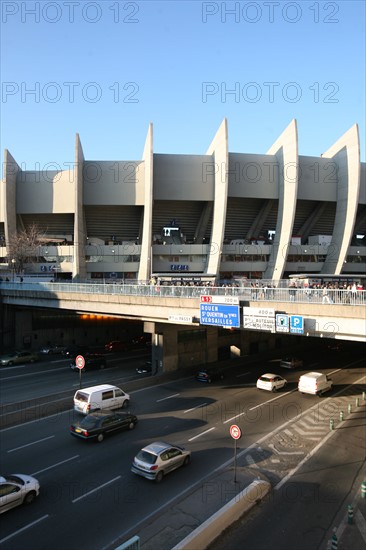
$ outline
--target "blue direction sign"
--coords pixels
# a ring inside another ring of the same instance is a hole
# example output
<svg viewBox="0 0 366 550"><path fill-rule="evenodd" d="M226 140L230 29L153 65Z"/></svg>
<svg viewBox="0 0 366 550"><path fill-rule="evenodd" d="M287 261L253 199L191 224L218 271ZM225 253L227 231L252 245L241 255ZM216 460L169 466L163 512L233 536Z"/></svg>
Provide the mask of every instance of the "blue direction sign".
<svg viewBox="0 0 366 550"><path fill-rule="evenodd" d="M233 327L240 328L239 306L232 305L218 304L209 303L211 304L201 303L200 306L200 323L206 325L213 325L227 327Z"/></svg>
<svg viewBox="0 0 366 550"><path fill-rule="evenodd" d="M304 332L304 320L303 316L294 315L290 315L290 333L301 334L305 333Z"/></svg>

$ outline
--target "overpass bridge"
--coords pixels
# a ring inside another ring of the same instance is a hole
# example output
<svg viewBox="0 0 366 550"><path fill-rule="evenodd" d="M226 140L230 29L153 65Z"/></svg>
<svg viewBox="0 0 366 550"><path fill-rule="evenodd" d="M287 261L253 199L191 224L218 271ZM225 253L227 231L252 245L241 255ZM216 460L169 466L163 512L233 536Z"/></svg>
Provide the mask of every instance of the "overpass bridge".
<svg viewBox="0 0 366 550"><path fill-rule="evenodd" d="M334 289L326 293L321 289L309 290L305 288L257 287L166 286L133 284L49 283L1 282L0 295L2 306L17 306L25 311L36 308L49 308L138 320L144 322L144 331L152 334L153 358L166 370L172 370L178 367L180 362L190 365L209 362L217 360L217 332L219 327L240 329L242 342L239 346L239 355L245 350L247 343L259 336L273 341L275 336L294 335L303 337L328 338L366 342L366 290L359 290L352 294L342 289ZM189 331L197 336L197 329L205 329L206 335L204 345L192 344L188 353L179 352L179 333L186 331L186 346L189 341ZM227 321L226 314L232 310L234 314ZM218 313L207 314L207 310Z"/></svg>

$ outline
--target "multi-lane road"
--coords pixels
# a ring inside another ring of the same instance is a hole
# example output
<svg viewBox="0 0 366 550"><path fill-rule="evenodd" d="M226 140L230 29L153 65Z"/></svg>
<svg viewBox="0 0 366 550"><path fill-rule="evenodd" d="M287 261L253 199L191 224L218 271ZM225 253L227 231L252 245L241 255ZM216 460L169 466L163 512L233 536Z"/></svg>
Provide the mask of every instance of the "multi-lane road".
<svg viewBox="0 0 366 550"><path fill-rule="evenodd" d="M69 426L78 415L73 412L71 400L69 409L52 415L4 429L1 433L1 468L4 473L27 473L39 478L42 493L31 506L18 508L4 514L0 536L0 545L4 550L24 548L28 550L76 548L102 549L108 546L109 542L141 530L145 522L159 510L169 518L166 505L232 457L232 441L227 430L233 421L241 427L243 435L238 445L238 453L253 445L300 415L313 408L315 398L299 394L295 389L300 372L279 369L278 361L265 360L259 363L246 364L245 358L229 371L222 382L205 385L188 376L132 391L130 409L140 419L134 431L123 432L98 443L79 441L69 435ZM2 399L8 402L55 394L55 387L62 391L78 388L78 376L68 370L67 362L58 361L31 366L2 369ZM140 448L155 440L165 440L184 445L192 450L192 464L173 473L158 485L133 475L130 470L132 459ZM320 369L332 375L336 394L353 384L365 382L362 360L358 353L324 355L307 358L303 371ZM114 368L86 374L88 386L126 376L125 390L141 357L132 357ZM257 390L254 383L260 373L278 371L290 381L286 390L273 394Z"/></svg>

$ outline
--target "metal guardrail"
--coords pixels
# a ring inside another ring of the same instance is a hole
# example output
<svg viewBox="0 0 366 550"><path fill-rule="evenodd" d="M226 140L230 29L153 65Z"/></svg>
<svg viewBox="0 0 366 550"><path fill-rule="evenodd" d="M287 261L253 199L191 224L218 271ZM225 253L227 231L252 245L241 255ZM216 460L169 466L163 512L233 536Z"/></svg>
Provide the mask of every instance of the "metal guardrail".
<svg viewBox="0 0 366 550"><path fill-rule="evenodd" d="M236 297L243 301L292 302L314 304L324 304L366 306L366 290L349 291L349 290L329 288L325 289L297 288L274 286L255 287L251 286L224 286L220 287L206 286L187 286L147 284L114 284L82 283L63 283L57 282L51 283L1 282L0 290L10 291L15 290L45 292L53 293L58 292L89 294L119 295L170 298L198 298L202 295Z"/></svg>

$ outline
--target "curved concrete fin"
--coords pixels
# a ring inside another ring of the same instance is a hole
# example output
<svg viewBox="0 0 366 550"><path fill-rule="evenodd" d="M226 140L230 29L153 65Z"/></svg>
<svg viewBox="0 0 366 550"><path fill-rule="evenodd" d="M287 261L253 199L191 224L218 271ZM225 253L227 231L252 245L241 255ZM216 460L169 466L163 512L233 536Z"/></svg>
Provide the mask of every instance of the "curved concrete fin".
<svg viewBox="0 0 366 550"><path fill-rule="evenodd" d="M75 171L74 175L75 189L74 216L74 246L73 269L72 277L75 281L86 278L86 271L85 248L86 241L84 213L84 209L83 205L84 199L84 184L83 177L84 155L80 139L78 132L75 137Z"/></svg>
<svg viewBox="0 0 366 550"><path fill-rule="evenodd" d="M212 156L212 171L214 174L214 197L213 218L210 248L208 257L206 273L211 275L216 275L219 271L226 219L227 198L228 192L228 164L229 160L228 149L228 128L226 117L221 124L217 132L208 149L206 154Z"/></svg>
<svg viewBox="0 0 366 550"><path fill-rule="evenodd" d="M3 205L0 204L0 211L3 208L5 242L7 243L7 254L10 254L9 246L10 236L16 234L16 184L18 173L21 172L21 168L7 149L5 149L4 154L3 179L1 189L1 195L0 199Z"/></svg>
<svg viewBox="0 0 366 550"><path fill-rule="evenodd" d="M268 155L275 155L278 163L279 177L279 188L278 193L279 197L278 210L278 214L276 226L276 232L267 268L262 278L277 280L281 279L283 275L287 258L288 250L291 240L295 215L297 198L299 165L298 156L298 144L297 123L294 118L291 122L267 152Z"/></svg>
<svg viewBox="0 0 366 550"><path fill-rule="evenodd" d="M144 172L145 176L144 187L144 206L143 221L141 241L141 248L139 269L138 276L139 280L147 281L150 279L152 272L153 255L152 242L152 221L153 199L153 124L150 122L147 134L142 159L144 162Z"/></svg>
<svg viewBox="0 0 366 550"><path fill-rule="evenodd" d="M331 244L329 245L327 256L322 268L322 273L333 274L340 275L347 256L347 251L352 239L357 212L360 189L361 169L359 131L358 126L356 123L333 145L321 156L327 158L333 159L337 166L337 198L336 213Z"/></svg>

